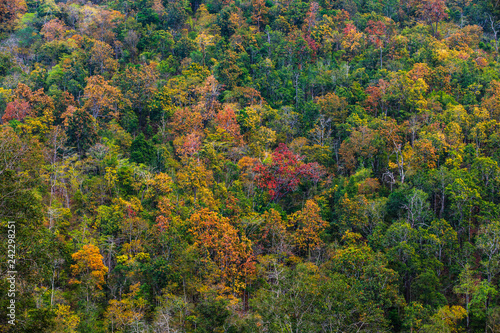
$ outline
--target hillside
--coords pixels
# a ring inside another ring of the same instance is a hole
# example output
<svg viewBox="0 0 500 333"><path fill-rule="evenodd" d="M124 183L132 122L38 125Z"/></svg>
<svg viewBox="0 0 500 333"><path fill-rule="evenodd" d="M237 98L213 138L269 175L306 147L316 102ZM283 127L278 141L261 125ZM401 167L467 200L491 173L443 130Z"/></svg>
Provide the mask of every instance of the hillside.
<svg viewBox="0 0 500 333"><path fill-rule="evenodd" d="M91 0L0 0L0 253L0 332L428 332L500 332L500 68L499 61L500 2L493 0Z"/></svg>

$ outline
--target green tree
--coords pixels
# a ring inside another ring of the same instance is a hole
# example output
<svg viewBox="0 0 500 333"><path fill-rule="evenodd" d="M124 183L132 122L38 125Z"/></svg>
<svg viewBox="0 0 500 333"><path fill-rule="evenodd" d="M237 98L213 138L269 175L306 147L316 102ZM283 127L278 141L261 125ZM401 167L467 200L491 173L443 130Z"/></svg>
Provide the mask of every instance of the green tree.
<svg viewBox="0 0 500 333"><path fill-rule="evenodd" d="M145 139L144 133L140 133L132 142L130 149L130 159L132 162L145 164L147 165L151 164L156 156L156 149L154 145L151 141Z"/></svg>

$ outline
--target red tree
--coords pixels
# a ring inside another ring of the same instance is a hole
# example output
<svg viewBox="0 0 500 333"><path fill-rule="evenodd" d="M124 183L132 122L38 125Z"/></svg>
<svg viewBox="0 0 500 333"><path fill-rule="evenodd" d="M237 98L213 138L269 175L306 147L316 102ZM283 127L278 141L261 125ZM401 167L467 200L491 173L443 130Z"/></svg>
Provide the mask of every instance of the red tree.
<svg viewBox="0 0 500 333"><path fill-rule="evenodd" d="M253 170L257 173L256 178L257 186L262 189L267 190L273 201L278 201L288 193L292 192L297 190L300 183L309 180L317 183L324 174L323 170L318 163L306 163L302 162L302 157L291 152L285 144L280 144L277 149L273 152L271 162L268 164L259 163Z"/></svg>
<svg viewBox="0 0 500 333"><path fill-rule="evenodd" d="M32 109L29 103L25 101L16 99L12 102L8 103L3 116L2 115L2 120L4 123L14 119L20 121L21 121L27 116L32 116Z"/></svg>
<svg viewBox="0 0 500 333"><path fill-rule="evenodd" d="M369 19L367 28L365 30L369 37L369 41L377 48L379 49L380 53L380 65L382 69L382 59L384 44L386 38L386 34L387 28L384 22L380 21L375 22Z"/></svg>

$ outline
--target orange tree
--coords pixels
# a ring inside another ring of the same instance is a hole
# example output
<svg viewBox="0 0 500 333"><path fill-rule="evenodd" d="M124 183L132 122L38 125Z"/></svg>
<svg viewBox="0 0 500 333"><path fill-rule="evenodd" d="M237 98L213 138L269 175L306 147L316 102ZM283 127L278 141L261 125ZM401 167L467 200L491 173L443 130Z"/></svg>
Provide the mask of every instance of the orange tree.
<svg viewBox="0 0 500 333"><path fill-rule="evenodd" d="M69 282L73 284L80 284L84 285L86 292L86 298L88 304L90 302L91 290L97 289L101 290L103 285L105 282L105 276L109 269L104 265L102 256L98 247L92 244L83 245L83 248L72 255L72 259L77 263L71 265L71 272L74 277Z"/></svg>
<svg viewBox="0 0 500 333"><path fill-rule="evenodd" d="M231 289L234 293L244 290L249 279L252 275L254 271L254 259L250 242L245 236L240 236L237 229L231 224L228 218L220 216L216 213L203 208L191 216L190 220L191 226L190 231L194 237L194 245L206 263L205 267L215 266L215 272L209 272L208 281L221 282Z"/></svg>

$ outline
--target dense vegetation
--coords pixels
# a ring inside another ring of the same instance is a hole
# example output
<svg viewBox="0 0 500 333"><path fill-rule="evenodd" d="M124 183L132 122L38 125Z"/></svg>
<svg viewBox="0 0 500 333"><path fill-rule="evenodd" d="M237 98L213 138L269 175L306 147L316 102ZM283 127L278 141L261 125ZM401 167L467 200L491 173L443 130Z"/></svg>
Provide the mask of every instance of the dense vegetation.
<svg viewBox="0 0 500 333"><path fill-rule="evenodd" d="M0 290L0 332L500 332L500 73L499 58L500 2L477 0L92 0L0 0L0 250L2 254ZM8 324L7 236L8 220L16 223L17 272L16 325Z"/></svg>

